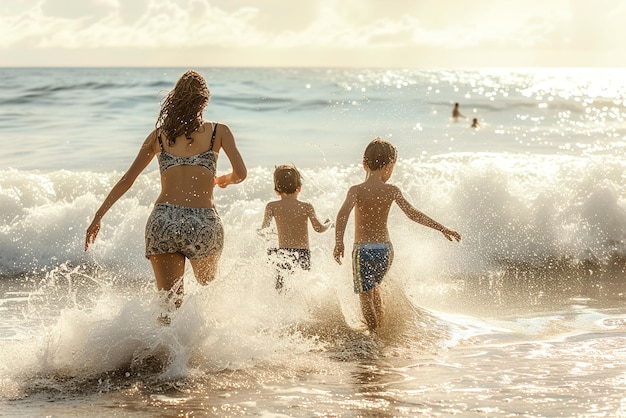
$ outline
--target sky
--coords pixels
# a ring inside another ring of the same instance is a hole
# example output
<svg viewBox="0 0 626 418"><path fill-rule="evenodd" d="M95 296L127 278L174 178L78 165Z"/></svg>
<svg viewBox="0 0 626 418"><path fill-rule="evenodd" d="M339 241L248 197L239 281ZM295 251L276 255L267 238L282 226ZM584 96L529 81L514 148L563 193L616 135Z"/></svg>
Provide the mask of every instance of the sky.
<svg viewBox="0 0 626 418"><path fill-rule="evenodd" d="M0 0L0 66L130 66L369 67L440 68L519 67L626 67L626 2L617 0L342 0Z"/></svg>

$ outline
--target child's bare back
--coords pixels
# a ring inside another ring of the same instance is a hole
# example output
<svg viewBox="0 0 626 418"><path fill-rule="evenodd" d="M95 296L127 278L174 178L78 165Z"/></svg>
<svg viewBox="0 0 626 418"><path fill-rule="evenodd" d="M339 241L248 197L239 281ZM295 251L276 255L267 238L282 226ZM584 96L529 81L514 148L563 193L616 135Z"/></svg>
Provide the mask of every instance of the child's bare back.
<svg viewBox="0 0 626 418"><path fill-rule="evenodd" d="M298 200L296 194L281 196L281 199L267 204L262 228L269 227L272 218L274 218L276 224L278 236L278 244L279 248L288 248L309 249L308 221L310 221L313 228L316 232L323 232L328 228L328 224L322 224L317 217L312 204Z"/></svg>
<svg viewBox="0 0 626 418"><path fill-rule="evenodd" d="M354 205L355 223L355 243L376 242L385 242L389 241L389 235L387 225L388 214L398 192L397 187L378 181L374 178L370 177L363 183L351 187L348 193L348 199L352 199Z"/></svg>

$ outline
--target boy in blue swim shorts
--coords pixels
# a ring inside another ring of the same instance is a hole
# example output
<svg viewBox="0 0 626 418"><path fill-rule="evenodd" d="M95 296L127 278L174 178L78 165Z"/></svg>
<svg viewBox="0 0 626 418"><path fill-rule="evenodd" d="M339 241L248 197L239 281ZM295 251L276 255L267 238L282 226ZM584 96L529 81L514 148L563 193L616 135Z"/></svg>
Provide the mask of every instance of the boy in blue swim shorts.
<svg viewBox="0 0 626 418"><path fill-rule="evenodd" d="M391 205L395 202L409 219L439 231L449 240L461 241L460 234L442 225L415 208L405 199L398 187L387 183L393 171L397 157L397 150L392 144L377 137L367 145L362 162L367 175L365 181L350 188L344 202L337 215L334 258L340 265L344 252L344 235L349 216L353 209L355 213L355 228L354 247L352 252L354 291L359 294L362 312L370 332L374 332L380 327L383 314L382 304L378 287L387 273L393 261L393 248L390 240L387 223Z"/></svg>

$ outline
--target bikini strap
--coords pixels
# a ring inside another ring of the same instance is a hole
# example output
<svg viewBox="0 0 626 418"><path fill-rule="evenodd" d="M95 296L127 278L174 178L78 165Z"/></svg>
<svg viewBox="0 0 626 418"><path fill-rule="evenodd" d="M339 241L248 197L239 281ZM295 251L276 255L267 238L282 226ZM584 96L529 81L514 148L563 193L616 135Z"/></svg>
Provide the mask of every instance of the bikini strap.
<svg viewBox="0 0 626 418"><path fill-rule="evenodd" d="M161 132L160 134L159 132L157 136L161 151L164 151L163 144L161 136Z"/></svg>
<svg viewBox="0 0 626 418"><path fill-rule="evenodd" d="M219 125L219 123L215 123L215 124L212 135L210 146L210 150L213 150L214 142L215 139L217 126Z"/></svg>

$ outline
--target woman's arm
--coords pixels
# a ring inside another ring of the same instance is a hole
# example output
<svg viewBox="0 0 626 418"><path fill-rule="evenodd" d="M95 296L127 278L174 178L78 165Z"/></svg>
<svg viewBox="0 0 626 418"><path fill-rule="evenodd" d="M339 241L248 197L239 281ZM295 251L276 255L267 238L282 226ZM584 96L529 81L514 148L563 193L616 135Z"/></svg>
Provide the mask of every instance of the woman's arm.
<svg viewBox="0 0 626 418"><path fill-rule="evenodd" d="M85 245L85 252L90 244L94 242L101 226L101 220L103 217L113 205L118 200L128 191L138 176L147 166L155 155L154 148L154 142L156 139L156 130L154 130L148 136L142 145L137 156L127 171L113 187L97 211L93 220L87 230Z"/></svg>
<svg viewBox="0 0 626 418"><path fill-rule="evenodd" d="M224 150L232 166L232 172L215 178L215 184L222 188L224 188L231 184L236 184L241 182L247 177L247 169L236 145L234 137L230 129L227 125L220 124L221 128L221 146Z"/></svg>

